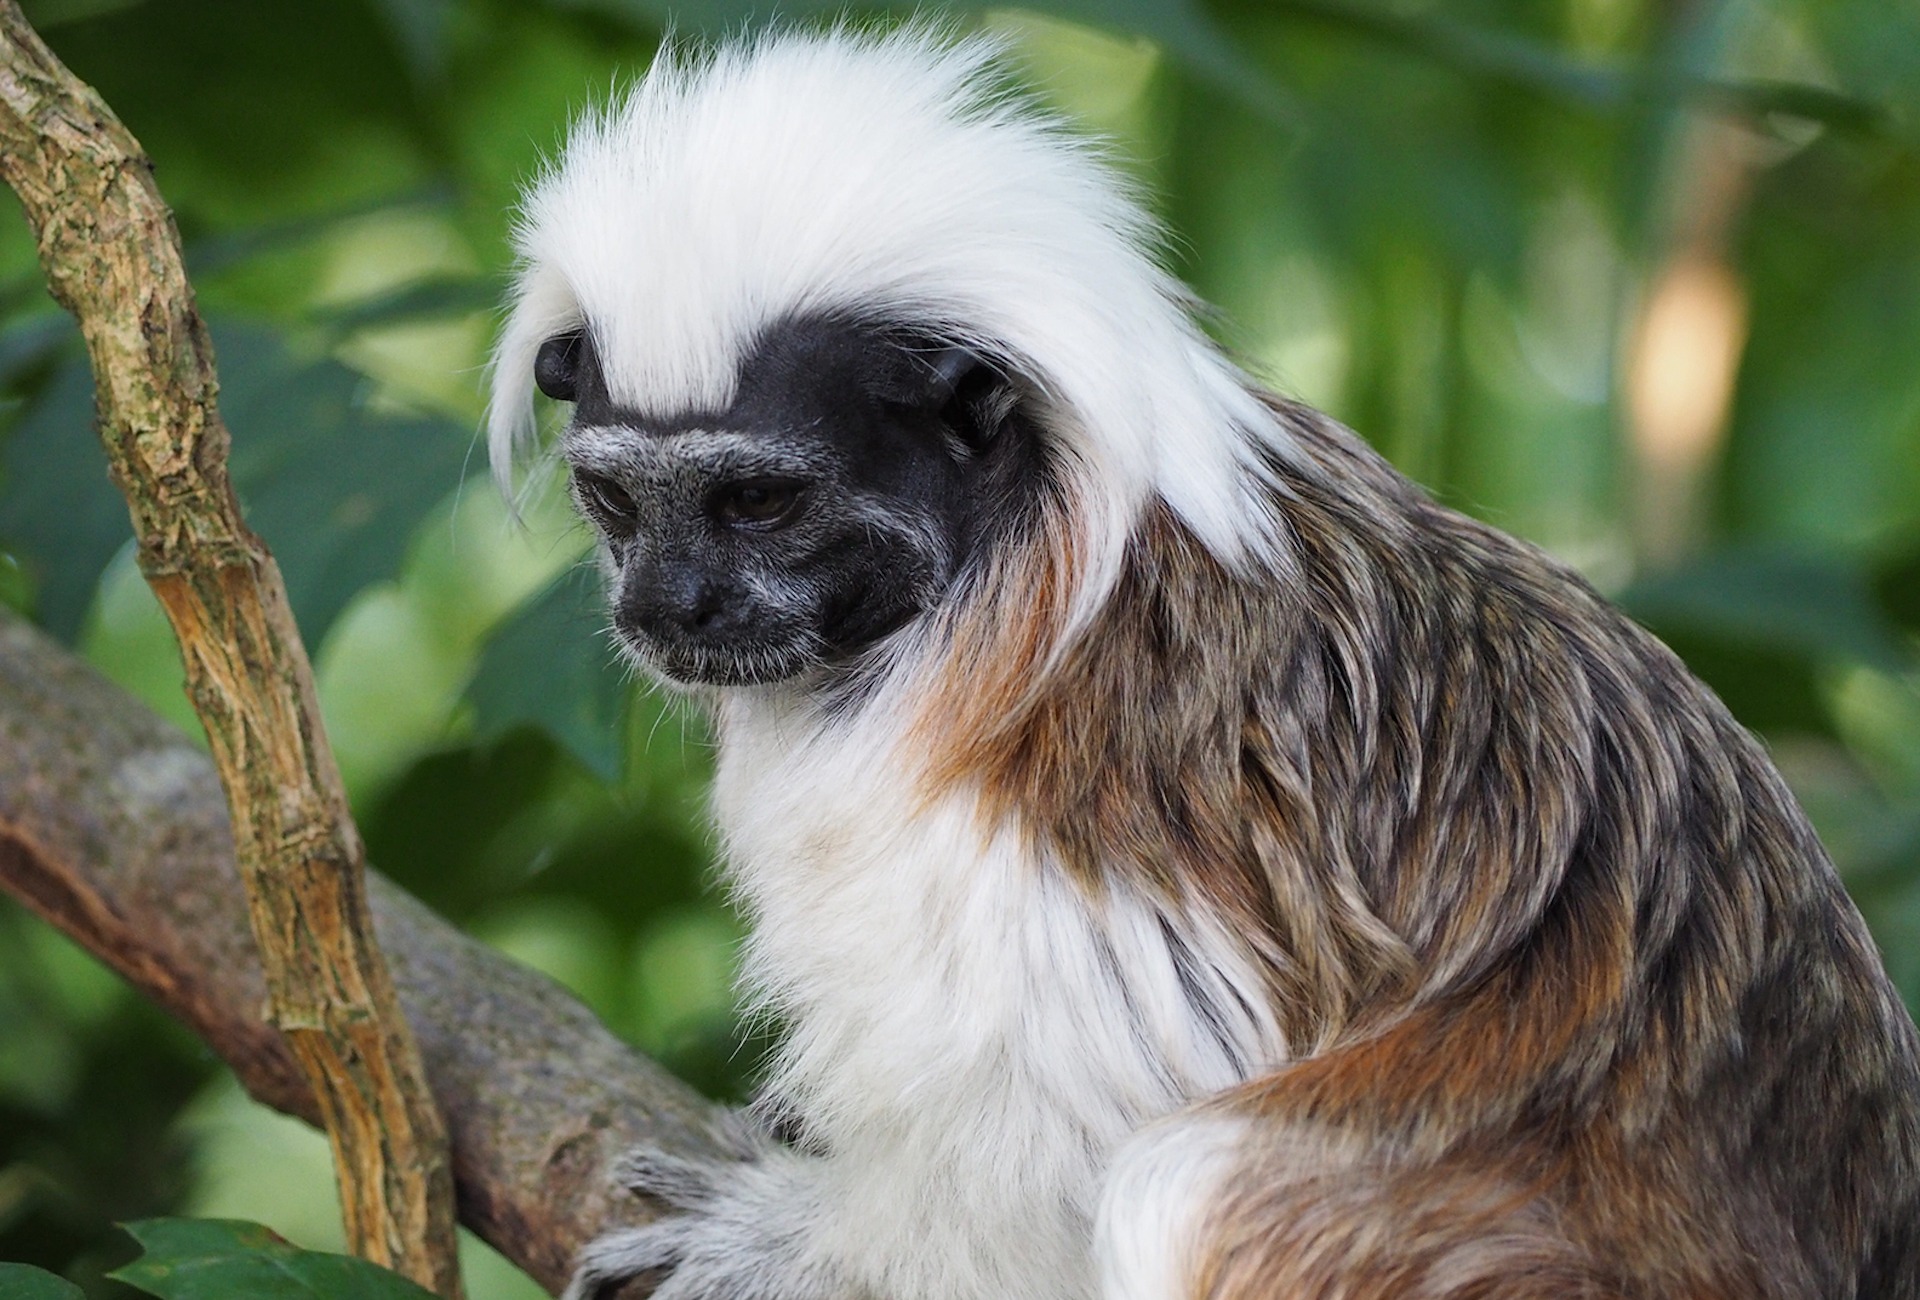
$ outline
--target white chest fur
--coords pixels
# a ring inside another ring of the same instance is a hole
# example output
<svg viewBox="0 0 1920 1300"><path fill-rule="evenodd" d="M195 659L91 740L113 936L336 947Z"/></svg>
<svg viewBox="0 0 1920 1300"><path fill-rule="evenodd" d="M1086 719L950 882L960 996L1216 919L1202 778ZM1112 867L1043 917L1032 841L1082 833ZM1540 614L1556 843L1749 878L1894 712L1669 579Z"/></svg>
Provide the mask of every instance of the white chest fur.
<svg viewBox="0 0 1920 1300"><path fill-rule="evenodd" d="M1114 1148L1143 1123L1278 1061L1283 1050L1237 945L1199 918L1177 917L1130 888L1079 883L1031 848L1017 826L984 826L968 799L948 796L927 807L910 763L863 724L854 739L765 699L726 709L716 803L734 888L752 923L746 972L750 991L786 1020L792 1035L771 1081L829 1148L827 1184L836 1205L818 1216L823 1248L854 1264L878 1293L905 1298L1082 1297L1094 1290L1087 1244L1101 1183Z"/></svg>

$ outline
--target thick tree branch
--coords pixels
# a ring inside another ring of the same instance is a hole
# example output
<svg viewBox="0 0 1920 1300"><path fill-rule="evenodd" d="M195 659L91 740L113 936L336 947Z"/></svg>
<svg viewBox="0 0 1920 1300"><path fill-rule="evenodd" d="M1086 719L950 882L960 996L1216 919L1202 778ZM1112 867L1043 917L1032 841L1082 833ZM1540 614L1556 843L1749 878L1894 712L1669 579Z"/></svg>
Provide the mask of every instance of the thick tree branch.
<svg viewBox="0 0 1920 1300"><path fill-rule="evenodd" d="M128 501L143 571L171 620L181 646L189 694L206 729L228 800L275 1022L299 1059L331 1140L348 1241L356 1253L394 1268L449 1298L460 1294L447 1137L368 917L362 847L321 722L310 670L276 563L242 520L227 474L228 435L217 410L211 347L182 266L178 237L140 146L102 101L52 56L11 0L0 0L0 172L18 194L34 230L50 290L78 319L92 362L100 430L114 480Z"/></svg>
<svg viewBox="0 0 1920 1300"><path fill-rule="evenodd" d="M220 786L206 753L34 629L0 610L0 883L187 1024L230 1064L253 1097L317 1123L318 1109L288 1043L265 1019L266 987L252 935ZM549 981L463 936L396 887L373 874L370 893L379 936L449 1129L462 1220L552 1291L561 1288L579 1243L614 1220L638 1221L644 1207L611 1189L605 1168L616 1153L637 1144L715 1156L714 1108L612 1036L585 1008Z"/></svg>

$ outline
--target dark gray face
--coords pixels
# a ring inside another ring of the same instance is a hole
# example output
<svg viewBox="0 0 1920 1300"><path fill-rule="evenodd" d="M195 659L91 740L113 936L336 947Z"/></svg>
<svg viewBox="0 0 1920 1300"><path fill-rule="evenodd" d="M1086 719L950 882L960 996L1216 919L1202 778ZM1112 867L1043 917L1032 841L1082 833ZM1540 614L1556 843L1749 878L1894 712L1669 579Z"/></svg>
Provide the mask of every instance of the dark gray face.
<svg viewBox="0 0 1920 1300"><path fill-rule="evenodd" d="M667 419L643 417L609 402L589 331L549 339L536 360L536 381L547 395L577 404L563 443L576 503L602 534L613 563L613 621L624 642L656 672L677 682L725 685L772 682L847 663L942 600L988 536L1022 517L1042 474L1039 449L1018 415L1011 385L971 353L892 330L834 319L792 320L766 334L742 366L734 402L724 410L683 412Z"/></svg>

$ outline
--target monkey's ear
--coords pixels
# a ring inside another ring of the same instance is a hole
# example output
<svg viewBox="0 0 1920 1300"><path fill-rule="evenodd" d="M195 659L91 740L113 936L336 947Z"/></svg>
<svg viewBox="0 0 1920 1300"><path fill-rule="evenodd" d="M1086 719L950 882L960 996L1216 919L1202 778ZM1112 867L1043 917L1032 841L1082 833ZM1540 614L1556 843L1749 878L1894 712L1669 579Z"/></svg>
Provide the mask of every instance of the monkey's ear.
<svg viewBox="0 0 1920 1300"><path fill-rule="evenodd" d="M577 329L548 338L542 343L535 357L534 376L536 386L548 397L564 401L577 401L579 377L586 346L585 330Z"/></svg>
<svg viewBox="0 0 1920 1300"><path fill-rule="evenodd" d="M938 414L962 443L975 452L983 449L999 431L1013 407L1012 387L993 365L971 349L959 346L947 346L914 353L926 377L922 407Z"/></svg>
<svg viewBox="0 0 1920 1300"><path fill-rule="evenodd" d="M928 407L937 410L953 400L961 384L978 368L984 364L976 353L964 347L951 346L913 354L924 371L927 381L925 402Z"/></svg>

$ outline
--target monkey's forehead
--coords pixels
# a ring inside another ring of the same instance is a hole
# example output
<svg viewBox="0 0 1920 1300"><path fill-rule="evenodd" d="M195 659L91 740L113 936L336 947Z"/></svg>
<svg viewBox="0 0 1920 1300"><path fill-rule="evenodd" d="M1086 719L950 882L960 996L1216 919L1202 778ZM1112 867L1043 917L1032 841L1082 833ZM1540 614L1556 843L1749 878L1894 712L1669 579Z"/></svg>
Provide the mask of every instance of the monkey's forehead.
<svg viewBox="0 0 1920 1300"><path fill-rule="evenodd" d="M1033 111L1009 103L992 70L993 47L983 42L948 44L922 29L880 37L784 34L699 59L668 54L621 103L583 120L527 200L517 238L525 264L518 314L538 321L583 323L593 336L610 398L624 407L659 414L729 405L742 361L762 332L785 317L841 311L921 323L988 350L1018 351L1021 337L1073 330L1075 312L1098 312L1088 286L1138 269L1102 263L1137 258L1150 226L1139 207L1090 152Z"/></svg>

